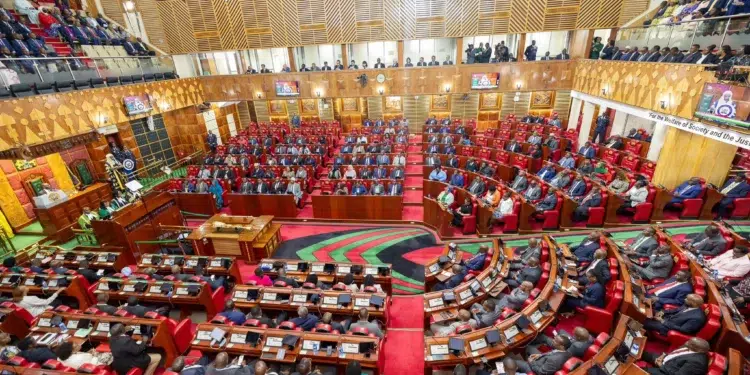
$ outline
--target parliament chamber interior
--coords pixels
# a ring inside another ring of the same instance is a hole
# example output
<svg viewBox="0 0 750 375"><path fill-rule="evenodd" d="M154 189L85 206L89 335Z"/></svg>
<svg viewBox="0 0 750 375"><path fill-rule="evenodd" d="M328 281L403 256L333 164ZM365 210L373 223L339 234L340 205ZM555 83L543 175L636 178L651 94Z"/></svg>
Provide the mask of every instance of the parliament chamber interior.
<svg viewBox="0 0 750 375"><path fill-rule="evenodd" d="M750 375L750 91L750 2L738 0L414 0L205 0L0 0L0 374L191 375L360 375L441 374L448 375L581 374Z"/></svg>

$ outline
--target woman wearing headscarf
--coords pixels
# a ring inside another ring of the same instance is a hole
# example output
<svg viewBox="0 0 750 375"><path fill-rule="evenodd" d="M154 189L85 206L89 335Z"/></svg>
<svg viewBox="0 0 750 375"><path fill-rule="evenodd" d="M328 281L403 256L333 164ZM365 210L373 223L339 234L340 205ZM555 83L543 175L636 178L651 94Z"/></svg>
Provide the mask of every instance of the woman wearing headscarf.
<svg viewBox="0 0 750 375"><path fill-rule="evenodd" d="M210 185L209 192L214 196L217 208L217 209L221 209L223 206L223 199L222 195L224 190L223 189L219 183L218 179L214 179L211 186Z"/></svg>
<svg viewBox="0 0 750 375"><path fill-rule="evenodd" d="M732 98L732 91L726 90L718 100L711 105L710 112L715 115L720 117L729 118L734 118L736 115L736 105Z"/></svg>

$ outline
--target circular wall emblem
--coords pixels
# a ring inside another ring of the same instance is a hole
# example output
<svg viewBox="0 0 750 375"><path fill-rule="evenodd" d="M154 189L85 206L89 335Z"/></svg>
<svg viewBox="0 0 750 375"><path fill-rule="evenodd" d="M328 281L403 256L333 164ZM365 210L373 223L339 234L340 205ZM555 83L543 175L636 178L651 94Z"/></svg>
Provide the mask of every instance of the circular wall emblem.
<svg viewBox="0 0 750 375"><path fill-rule="evenodd" d="M123 168L127 170L133 170L135 167L135 161L131 159L125 159L123 162Z"/></svg>

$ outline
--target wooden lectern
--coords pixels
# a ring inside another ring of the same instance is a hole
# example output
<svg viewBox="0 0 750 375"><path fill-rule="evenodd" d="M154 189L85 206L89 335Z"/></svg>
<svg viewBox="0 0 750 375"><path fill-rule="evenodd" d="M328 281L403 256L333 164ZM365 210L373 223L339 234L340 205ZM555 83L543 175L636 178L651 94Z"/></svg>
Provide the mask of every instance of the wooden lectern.
<svg viewBox="0 0 750 375"><path fill-rule="evenodd" d="M218 214L213 216L195 230L186 238L192 242L197 255L216 256L230 256L253 263L257 263L264 258L271 257L281 241L280 231L281 225L272 223L274 216L264 215L256 217L250 216L232 216L224 214Z"/></svg>

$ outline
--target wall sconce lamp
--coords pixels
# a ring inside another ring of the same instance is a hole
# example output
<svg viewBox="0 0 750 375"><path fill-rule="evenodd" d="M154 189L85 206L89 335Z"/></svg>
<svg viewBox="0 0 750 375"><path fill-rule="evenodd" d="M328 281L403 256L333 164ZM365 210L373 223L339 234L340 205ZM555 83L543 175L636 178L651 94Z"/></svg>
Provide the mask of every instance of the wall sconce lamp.
<svg viewBox="0 0 750 375"><path fill-rule="evenodd" d="M258 92L256 93L257 99L261 99L262 97L262 93L260 92Z"/></svg>
<svg viewBox="0 0 750 375"><path fill-rule="evenodd" d="M108 116L106 114L102 113L101 113L96 116L96 122L97 122L101 125L105 125L109 120Z"/></svg>
<svg viewBox="0 0 750 375"><path fill-rule="evenodd" d="M607 88L602 88L602 95L605 96L606 96L607 92Z"/></svg>
<svg viewBox="0 0 750 375"><path fill-rule="evenodd" d="M664 110L668 109L670 103L668 97L664 97L660 102L660 108Z"/></svg>
<svg viewBox="0 0 750 375"><path fill-rule="evenodd" d="M445 85L444 89L446 93L450 93L451 89L451 86L449 85Z"/></svg>
<svg viewBox="0 0 750 375"><path fill-rule="evenodd" d="M132 12L135 8L135 4L133 1L129 0L125 2L124 1L123 5L126 12Z"/></svg>
<svg viewBox="0 0 750 375"><path fill-rule="evenodd" d="M168 111L171 107L171 105L167 102L161 102L159 105L160 109L163 111Z"/></svg>
<svg viewBox="0 0 750 375"><path fill-rule="evenodd" d="M380 95L383 95L384 94L384 90L383 88L379 88L379 91L378 91Z"/></svg>
<svg viewBox="0 0 750 375"><path fill-rule="evenodd" d="M316 94L319 99L321 96L321 92L319 89L317 92L316 90Z"/></svg>
<svg viewBox="0 0 750 375"><path fill-rule="evenodd" d="M517 83L516 81L516 89L519 90L520 90L522 86L522 82L518 81Z"/></svg>

